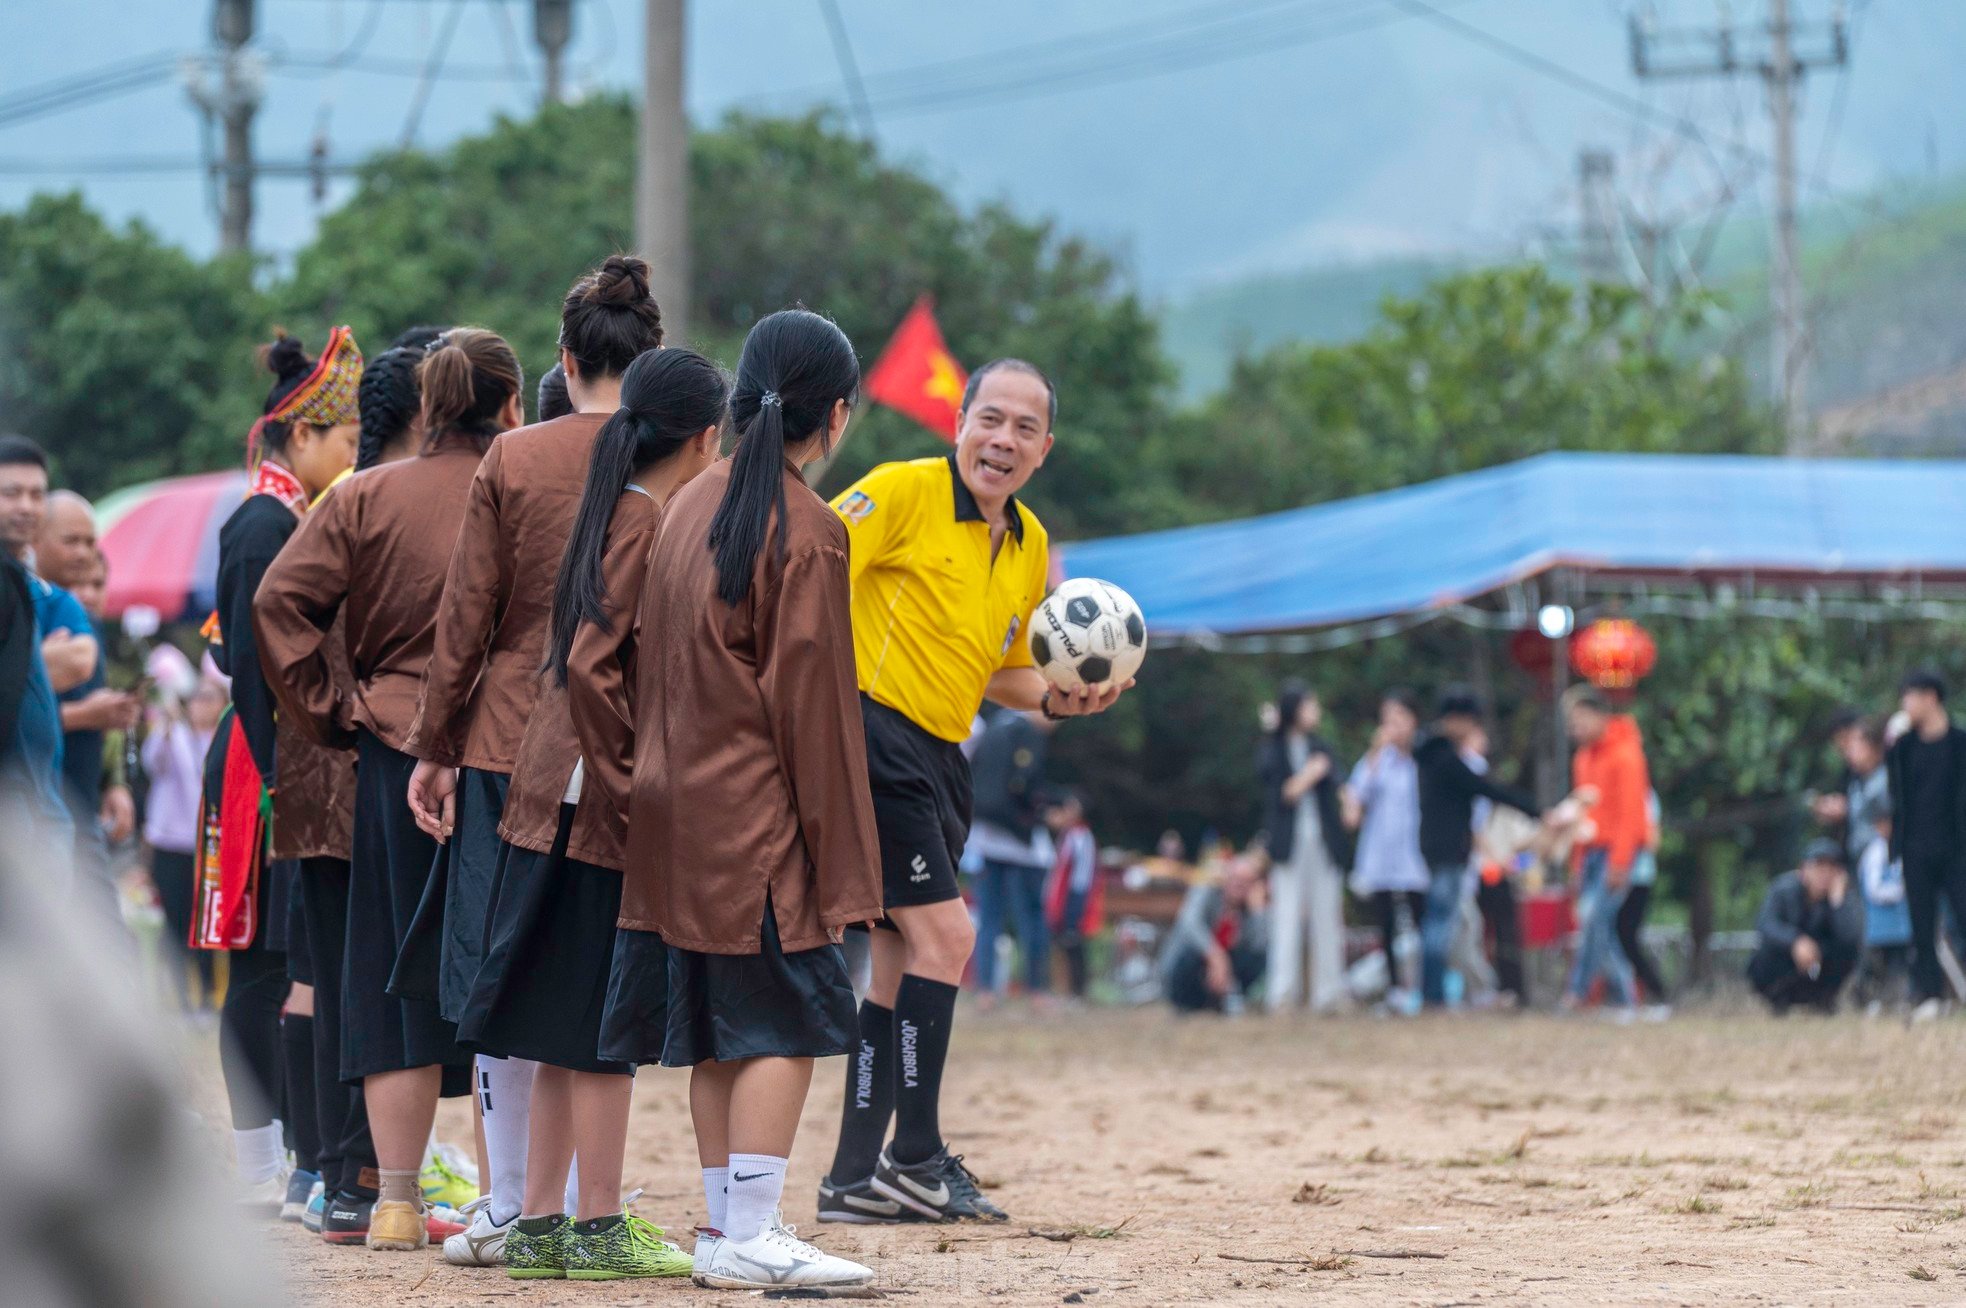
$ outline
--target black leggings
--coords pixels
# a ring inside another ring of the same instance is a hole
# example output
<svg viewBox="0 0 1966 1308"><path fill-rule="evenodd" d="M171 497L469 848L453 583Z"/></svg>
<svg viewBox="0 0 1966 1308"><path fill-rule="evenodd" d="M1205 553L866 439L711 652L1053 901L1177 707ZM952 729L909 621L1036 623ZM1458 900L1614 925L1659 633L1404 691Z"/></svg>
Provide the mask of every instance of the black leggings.
<svg viewBox="0 0 1966 1308"><path fill-rule="evenodd" d="M188 940L192 924L195 862L193 854L154 849L152 853L151 877L165 921L166 940L162 949L180 1005L188 1010L192 1003L189 988L190 971L195 968L200 979L202 997L207 1003L214 989L214 951L188 948Z"/></svg>
<svg viewBox="0 0 1966 1308"><path fill-rule="evenodd" d="M229 976L221 1016L221 1064L235 1130L249 1130L267 1126L279 1115L283 1082L280 1015L290 987L285 953L257 945L229 953Z"/></svg>
<svg viewBox="0 0 1966 1308"><path fill-rule="evenodd" d="M1519 909L1511 880L1505 875L1493 884L1483 880L1477 890L1477 905L1493 937L1493 962L1499 991L1513 996L1519 1001L1525 1000Z"/></svg>
<svg viewBox="0 0 1966 1308"><path fill-rule="evenodd" d="M1425 894L1419 891L1395 891L1382 890L1373 892L1373 900L1377 908L1383 947L1388 969L1389 985L1399 985L1395 947L1398 931L1397 904L1404 899L1411 919L1416 929L1423 918Z"/></svg>
<svg viewBox="0 0 1966 1308"><path fill-rule="evenodd" d="M1654 1003L1667 1002L1667 989L1655 961L1641 941L1640 933L1653 887L1649 884L1629 886L1615 922L1619 943L1642 987L1645 999Z"/></svg>

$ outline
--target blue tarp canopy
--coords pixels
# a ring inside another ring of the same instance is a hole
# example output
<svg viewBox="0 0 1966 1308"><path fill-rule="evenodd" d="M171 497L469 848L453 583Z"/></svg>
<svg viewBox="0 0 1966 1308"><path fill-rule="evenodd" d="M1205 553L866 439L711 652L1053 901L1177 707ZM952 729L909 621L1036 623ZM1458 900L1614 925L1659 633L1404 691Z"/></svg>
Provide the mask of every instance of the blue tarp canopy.
<svg viewBox="0 0 1966 1308"><path fill-rule="evenodd" d="M1754 457L1556 453L1411 487L1250 519L1065 545L1062 552L1065 575L1106 578L1133 594L1157 633L1271 632L1420 612L1463 602L1555 567L1644 578L1716 579L1744 577L1789 584L1966 581L1966 461L1825 460Z"/></svg>

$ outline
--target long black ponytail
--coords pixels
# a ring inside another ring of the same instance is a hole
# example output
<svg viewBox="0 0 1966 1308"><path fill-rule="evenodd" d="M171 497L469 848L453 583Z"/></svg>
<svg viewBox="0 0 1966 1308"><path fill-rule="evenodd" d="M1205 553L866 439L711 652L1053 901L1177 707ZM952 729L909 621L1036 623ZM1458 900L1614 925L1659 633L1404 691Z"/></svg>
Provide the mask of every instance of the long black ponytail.
<svg viewBox="0 0 1966 1308"><path fill-rule="evenodd" d="M604 631L612 631L612 616L606 610L602 572L606 540L619 497L631 477L676 454L707 428L721 425L728 411L729 381L720 367L694 350L674 348L645 351L630 363L622 376L621 405L597 434L582 496L553 592L547 665L559 686L566 683L567 663L576 631L583 621L592 621Z"/></svg>
<svg viewBox="0 0 1966 1308"><path fill-rule="evenodd" d="M726 491L711 524L708 543L716 558L719 598L733 606L744 600L775 511L778 516L777 546L781 560L785 554L783 461L788 444L798 444L816 435L829 445L829 422L837 401L854 402L859 384L859 366L850 341L831 320L802 308L773 313L753 326L743 348L731 403L731 418L740 435Z"/></svg>

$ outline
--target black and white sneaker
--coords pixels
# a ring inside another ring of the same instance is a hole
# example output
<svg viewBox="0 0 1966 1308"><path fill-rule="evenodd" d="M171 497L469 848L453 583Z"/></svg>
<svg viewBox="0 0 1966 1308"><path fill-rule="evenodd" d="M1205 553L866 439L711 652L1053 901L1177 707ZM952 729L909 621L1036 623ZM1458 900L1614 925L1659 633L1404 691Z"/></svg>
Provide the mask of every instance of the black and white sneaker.
<svg viewBox="0 0 1966 1308"><path fill-rule="evenodd" d="M1008 1220L1008 1215L981 1193L974 1176L963 1164L962 1157L948 1153L946 1146L935 1155L920 1163L903 1165L896 1162L889 1151L884 1150L870 1185L872 1192L898 1202L922 1217L941 1222L974 1221L999 1222Z"/></svg>
<svg viewBox="0 0 1966 1308"><path fill-rule="evenodd" d="M820 1222L856 1224L892 1224L930 1220L897 1200L880 1194L873 1189L871 1176L852 1183L835 1183L829 1175L819 1183L817 1217Z"/></svg>

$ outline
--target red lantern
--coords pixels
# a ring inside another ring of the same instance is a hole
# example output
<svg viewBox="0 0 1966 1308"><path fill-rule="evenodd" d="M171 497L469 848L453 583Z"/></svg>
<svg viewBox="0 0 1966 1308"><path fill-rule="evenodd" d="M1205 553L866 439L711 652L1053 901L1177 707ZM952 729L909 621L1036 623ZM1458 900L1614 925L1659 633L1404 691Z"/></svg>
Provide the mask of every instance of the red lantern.
<svg viewBox="0 0 1966 1308"><path fill-rule="evenodd" d="M1539 686L1548 687L1552 680L1561 638L1553 641L1534 626L1517 630L1508 641L1508 651L1513 662Z"/></svg>
<svg viewBox="0 0 1966 1308"><path fill-rule="evenodd" d="M1657 651L1653 638L1634 621L1624 618L1607 618L1595 622L1572 638L1570 653L1571 666L1581 676L1604 690L1629 691L1654 668Z"/></svg>

